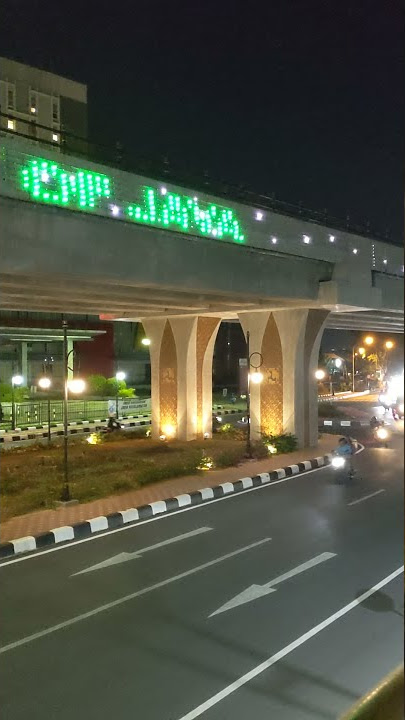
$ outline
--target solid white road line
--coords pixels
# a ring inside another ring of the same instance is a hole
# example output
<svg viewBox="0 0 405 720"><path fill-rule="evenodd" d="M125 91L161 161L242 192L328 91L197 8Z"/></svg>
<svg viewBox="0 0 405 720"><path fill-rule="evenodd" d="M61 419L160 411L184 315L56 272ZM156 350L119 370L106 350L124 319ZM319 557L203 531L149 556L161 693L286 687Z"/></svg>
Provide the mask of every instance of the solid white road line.
<svg viewBox="0 0 405 720"><path fill-rule="evenodd" d="M165 540L150 546L131 552L122 552L101 562L84 569L71 575L73 577L93 571L131 560L141 558L143 554L162 547L205 533L213 529L210 527L202 527L197 529Z"/></svg>
<svg viewBox="0 0 405 720"><path fill-rule="evenodd" d="M235 492L215 499L212 488L208 488L198 491L205 497L213 498L200 504L194 505L146 519L138 522L134 525L128 525L94 535L77 541L73 541L66 545L52 547L46 550L40 550L34 554L27 555L2 562L0 562L0 570L12 564L22 562L39 558L46 554L58 551L69 549L80 544L104 538L109 535L128 530L133 530L145 524L171 518L181 513L202 509L214 503L225 501L239 497L243 497L244 494L261 490L265 488L272 488L277 485L288 481L297 477L293 475L285 477L285 471L277 470L278 473L284 473L283 478L278 480L253 487L249 487L242 493ZM304 477L316 472L327 469L328 465L323 467L314 468L306 472L302 472L298 477ZM129 512L138 513L134 508L129 511L121 511L121 513Z"/></svg>
<svg viewBox="0 0 405 720"><path fill-rule="evenodd" d="M357 504L382 493L385 492L385 489L380 489L380 490L362 497L349 503L348 502L348 506L356 505Z"/></svg>
<svg viewBox="0 0 405 720"><path fill-rule="evenodd" d="M242 547L237 550L183 572L111 602L98 607L92 610L55 625L16 641L8 644L0 648L0 654L4 653L30 643L36 640L95 616L119 606L129 601L182 579L195 574L205 569L225 561L240 554L270 541L272 538L264 538L252 544Z"/></svg>
<svg viewBox="0 0 405 720"><path fill-rule="evenodd" d="M357 607L369 597L400 575L404 570L404 565L396 570L373 587L329 617L317 625L274 655L269 658L235 681L194 709L178 720L194 720L198 717L259 675L283 658L349 612Z"/></svg>

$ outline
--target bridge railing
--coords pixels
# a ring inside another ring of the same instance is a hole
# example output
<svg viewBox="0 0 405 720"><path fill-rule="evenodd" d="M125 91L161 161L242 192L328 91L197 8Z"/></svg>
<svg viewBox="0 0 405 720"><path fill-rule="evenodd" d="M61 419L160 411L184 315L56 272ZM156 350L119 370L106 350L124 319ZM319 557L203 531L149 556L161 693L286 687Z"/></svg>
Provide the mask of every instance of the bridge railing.
<svg viewBox="0 0 405 720"><path fill-rule="evenodd" d="M174 164L166 158L150 158L123 148L119 142L112 146L94 142L66 131L63 127L57 129L11 113L0 112L0 129L2 133L23 138L63 153L68 153L86 159L159 180L170 180L178 185L189 186L196 190L241 202L295 218L383 241L390 240L389 229L382 233L372 228L368 222L364 223L356 222L348 215L344 219L331 216L326 210L314 210L299 204L295 204L276 199L274 193L268 194L258 193L244 186L213 178L206 172L199 175L190 174L189 166L183 165L177 160Z"/></svg>

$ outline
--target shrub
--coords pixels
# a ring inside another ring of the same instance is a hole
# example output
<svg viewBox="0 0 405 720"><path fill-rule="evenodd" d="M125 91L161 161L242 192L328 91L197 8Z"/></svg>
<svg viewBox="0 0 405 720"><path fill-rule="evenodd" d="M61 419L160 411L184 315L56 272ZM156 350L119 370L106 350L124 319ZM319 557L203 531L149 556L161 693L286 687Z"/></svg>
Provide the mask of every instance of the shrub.
<svg viewBox="0 0 405 720"><path fill-rule="evenodd" d="M139 484L143 485L168 479L178 477L195 473L198 461L197 459L184 463L176 463L160 466L146 468L142 470L138 479Z"/></svg>
<svg viewBox="0 0 405 720"><path fill-rule="evenodd" d="M107 395L107 379L103 375L99 374L95 374L87 376L87 382L88 394L92 396L100 396L102 397Z"/></svg>
<svg viewBox="0 0 405 720"><path fill-rule="evenodd" d="M242 460L245 454L245 450L244 446L239 448L234 448L220 452L215 458L216 466L219 468L224 468L236 465Z"/></svg>
<svg viewBox="0 0 405 720"><path fill-rule="evenodd" d="M280 454L292 452L296 450L298 445L297 438L290 433L285 433L277 435L263 435L262 437L264 445L270 446L273 450L268 449L271 454Z"/></svg>
<svg viewBox="0 0 405 720"><path fill-rule="evenodd" d="M101 397L112 397L117 396L131 398L135 396L135 390L132 388L127 388L125 380L118 380L114 377L108 379L100 374L94 374L87 377L88 394L92 396Z"/></svg>
<svg viewBox="0 0 405 720"><path fill-rule="evenodd" d="M219 427L219 431L221 435L229 439L236 440L244 440L246 437L246 429L233 425L230 423L225 423Z"/></svg>
<svg viewBox="0 0 405 720"><path fill-rule="evenodd" d="M269 456L269 451L267 445L262 441L261 441L254 444L253 444L252 448L252 452L253 456L257 459L263 459Z"/></svg>
<svg viewBox="0 0 405 720"><path fill-rule="evenodd" d="M0 383L0 402L11 402L12 398L12 389L11 384L4 383ZM27 387L15 386L14 389L14 402L22 402L29 397L29 391Z"/></svg>

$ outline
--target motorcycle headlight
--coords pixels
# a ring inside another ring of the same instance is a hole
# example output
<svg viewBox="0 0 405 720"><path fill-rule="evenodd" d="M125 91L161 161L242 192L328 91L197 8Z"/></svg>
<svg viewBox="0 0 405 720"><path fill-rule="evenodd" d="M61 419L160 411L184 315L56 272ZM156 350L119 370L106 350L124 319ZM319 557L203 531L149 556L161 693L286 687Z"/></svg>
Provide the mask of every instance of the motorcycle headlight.
<svg viewBox="0 0 405 720"><path fill-rule="evenodd" d="M383 428L379 428L376 433L376 434L379 439L383 440L387 439L388 435L388 434L387 430Z"/></svg>
<svg viewBox="0 0 405 720"><path fill-rule="evenodd" d="M336 468L342 468L345 464L345 460L343 457L339 456L338 457L334 457L332 460L332 466Z"/></svg>

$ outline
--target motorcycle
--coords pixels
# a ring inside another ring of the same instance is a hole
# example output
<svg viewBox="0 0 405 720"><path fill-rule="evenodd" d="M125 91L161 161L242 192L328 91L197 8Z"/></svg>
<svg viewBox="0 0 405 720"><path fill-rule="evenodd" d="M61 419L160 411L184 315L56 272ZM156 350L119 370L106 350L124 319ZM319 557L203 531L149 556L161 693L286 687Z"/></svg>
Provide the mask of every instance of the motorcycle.
<svg viewBox="0 0 405 720"><path fill-rule="evenodd" d="M388 444L391 436L389 430L382 424L373 428L373 432L374 440L381 446L388 448Z"/></svg>
<svg viewBox="0 0 405 720"><path fill-rule="evenodd" d="M350 462L344 457L340 455L335 455L332 459L331 464L334 469L337 473L337 482L343 483L344 482L351 481L353 478L353 471Z"/></svg>
<svg viewBox="0 0 405 720"><path fill-rule="evenodd" d="M404 404L405 403L401 402L399 403L395 403L391 408L393 419L396 420L403 419L404 417Z"/></svg>

